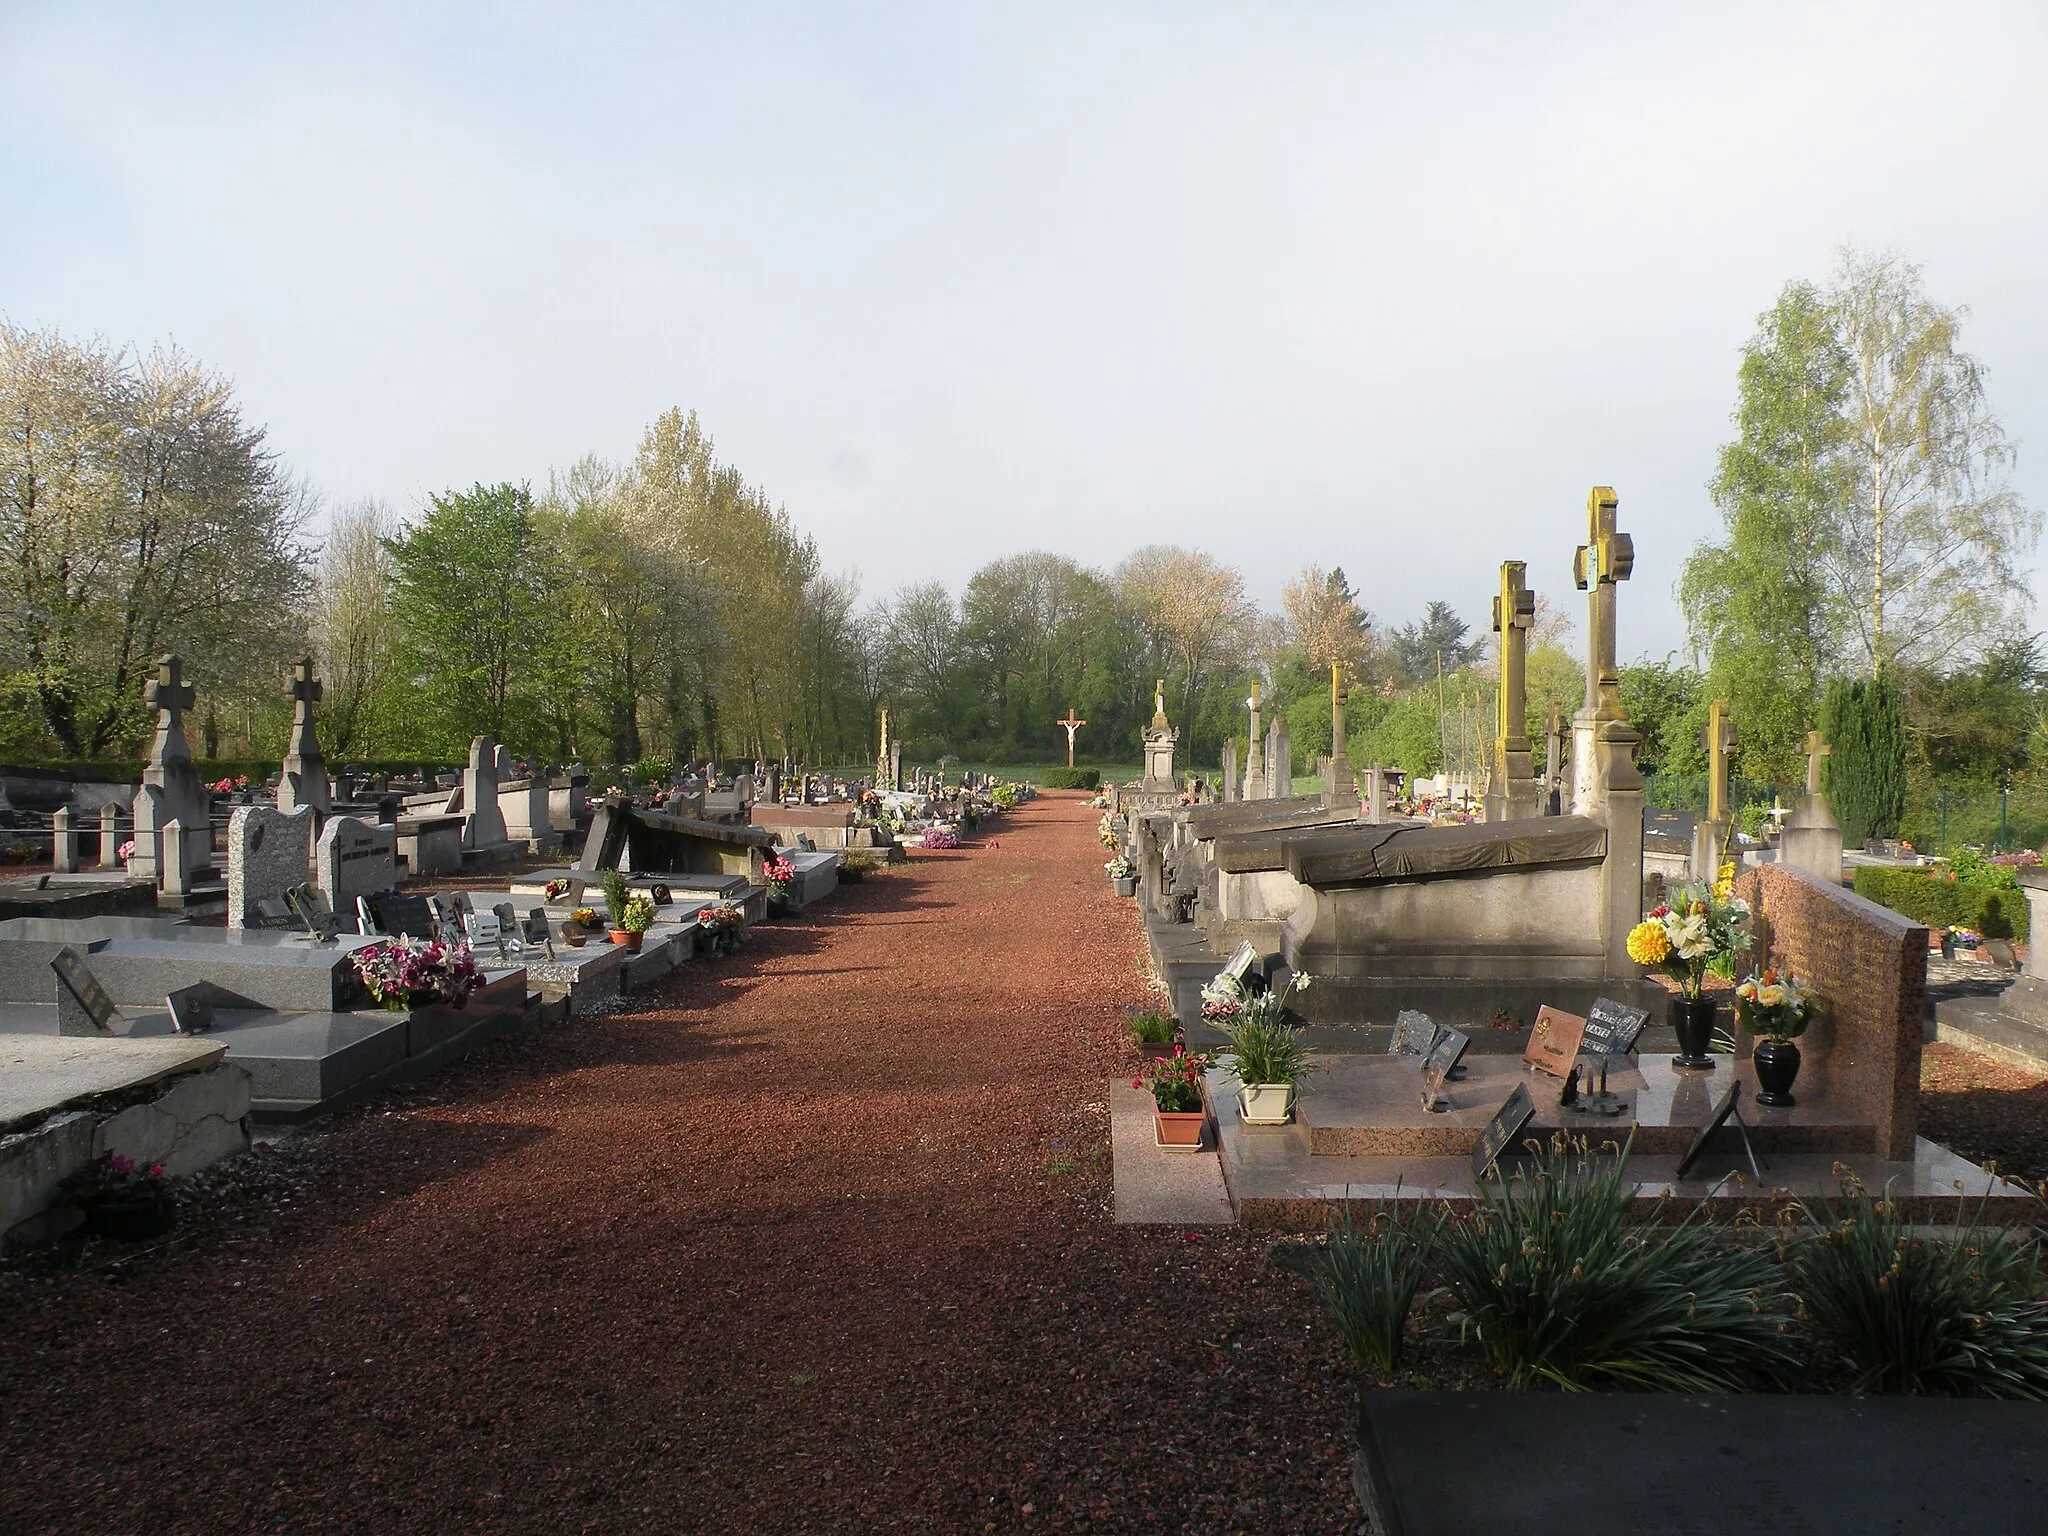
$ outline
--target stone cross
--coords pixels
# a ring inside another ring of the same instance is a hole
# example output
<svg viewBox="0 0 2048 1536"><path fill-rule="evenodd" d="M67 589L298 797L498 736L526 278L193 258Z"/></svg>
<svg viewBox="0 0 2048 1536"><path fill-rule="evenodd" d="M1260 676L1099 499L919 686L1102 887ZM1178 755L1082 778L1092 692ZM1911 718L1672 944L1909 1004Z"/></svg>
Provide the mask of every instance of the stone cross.
<svg viewBox="0 0 2048 1536"><path fill-rule="evenodd" d="M888 773L889 753L888 711L885 706L880 712L880 742L877 759L876 782L877 788L881 788Z"/></svg>
<svg viewBox="0 0 2048 1536"><path fill-rule="evenodd" d="M1550 800L1549 813L1556 814L1562 807L1562 800L1565 787L1564 764L1567 736L1564 720L1559 709L1553 705L1548 715L1546 723L1546 780L1549 788Z"/></svg>
<svg viewBox="0 0 2048 1536"><path fill-rule="evenodd" d="M1266 798L1268 793L1263 758L1263 745L1260 728L1260 694L1259 679L1254 677L1251 682L1250 695L1246 702L1250 713L1250 723L1244 784L1242 798L1248 800Z"/></svg>
<svg viewBox="0 0 2048 1536"><path fill-rule="evenodd" d="M288 812L303 805L323 814L332 806L325 764L317 739L314 721L314 707L324 696L324 687L314 676L312 658L306 658L295 664L287 695L293 700L293 717L287 751L281 766L277 807Z"/></svg>
<svg viewBox="0 0 2048 1536"><path fill-rule="evenodd" d="M1071 705L1066 719L1056 719L1055 724L1066 728L1068 740L1068 769L1074 768L1075 740L1077 730L1089 723L1082 719L1078 718L1074 709Z"/></svg>
<svg viewBox="0 0 2048 1536"><path fill-rule="evenodd" d="M1525 585L1526 562L1505 560L1500 567L1500 588L1493 600L1493 631L1501 636L1497 732L1492 748L1491 781L1486 799L1487 820L1494 821L1523 818L1537 814L1531 747L1526 735L1527 698L1526 679L1527 638L1534 621L1535 593Z"/></svg>
<svg viewBox="0 0 2048 1536"><path fill-rule="evenodd" d="M1331 670L1332 750L1326 766L1324 792L1326 804L1334 806L1352 793L1352 775L1347 756L1347 730L1345 717L1346 691L1343 685L1342 662L1332 662Z"/></svg>
<svg viewBox="0 0 2048 1536"><path fill-rule="evenodd" d="M181 659L175 655L165 655L158 660L158 676L144 684L145 705L160 711L150 759L153 764L191 760L182 723L182 713L196 702L196 689L183 680Z"/></svg>
<svg viewBox="0 0 2048 1536"><path fill-rule="evenodd" d="M1807 760L1806 793L1811 797L1822 793L1821 777L1822 769L1822 759L1831 755L1833 749L1822 738L1817 730L1808 732L1807 743L1804 754Z"/></svg>
<svg viewBox="0 0 2048 1536"><path fill-rule="evenodd" d="M1595 487L1588 497L1588 542L1577 549L1574 562L1575 587L1589 591L1589 628L1586 709L1597 719L1622 719L1616 651L1616 583L1630 578L1634 556L1632 538L1616 529L1618 497L1611 487Z"/></svg>
<svg viewBox="0 0 2048 1536"><path fill-rule="evenodd" d="M1737 733L1727 714L1726 700L1716 699L1710 704L1708 724L1702 729L1702 744L1708 755L1709 783L1708 820L1719 828L1729 818L1728 795L1729 755L1737 743Z"/></svg>

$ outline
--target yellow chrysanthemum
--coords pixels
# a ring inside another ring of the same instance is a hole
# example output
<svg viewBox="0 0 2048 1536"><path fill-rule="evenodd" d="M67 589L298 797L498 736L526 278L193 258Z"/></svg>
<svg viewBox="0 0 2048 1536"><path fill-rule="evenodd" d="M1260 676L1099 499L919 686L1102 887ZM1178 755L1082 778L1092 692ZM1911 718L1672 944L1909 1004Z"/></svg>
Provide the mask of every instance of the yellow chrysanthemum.
<svg viewBox="0 0 2048 1536"><path fill-rule="evenodd" d="M1669 958L1671 946L1668 934L1662 922L1651 920L1634 925L1626 938L1626 949L1631 960L1638 964L1649 966L1662 964Z"/></svg>

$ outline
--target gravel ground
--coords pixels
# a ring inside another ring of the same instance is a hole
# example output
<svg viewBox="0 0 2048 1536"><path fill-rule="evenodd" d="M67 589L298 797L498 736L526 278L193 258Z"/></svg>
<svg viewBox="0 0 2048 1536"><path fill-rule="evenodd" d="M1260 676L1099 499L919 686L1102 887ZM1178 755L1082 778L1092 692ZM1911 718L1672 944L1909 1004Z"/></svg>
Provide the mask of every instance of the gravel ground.
<svg viewBox="0 0 2048 1536"><path fill-rule="evenodd" d="M1105 1079L1126 1067L1122 1008L1145 1000L1135 908L1109 892L1084 798L1048 795L998 824L989 840L851 885L817 915L766 926L737 958L684 967L628 1013L502 1042L426 1083L375 1100L202 1179L176 1236L150 1249L72 1248L0 1271L0 1532L237 1531L1339 1531L1359 1528L1346 1480L1356 1391L1304 1287L1264 1269L1265 1241L1218 1230L1119 1229L1110 1222Z"/></svg>
<svg viewBox="0 0 2048 1536"><path fill-rule="evenodd" d="M1955 1046L1929 1042L1923 1052L1919 1133L1976 1162L1994 1164L2001 1174L2038 1184L2048 1179L2048 1077L2011 1068Z"/></svg>

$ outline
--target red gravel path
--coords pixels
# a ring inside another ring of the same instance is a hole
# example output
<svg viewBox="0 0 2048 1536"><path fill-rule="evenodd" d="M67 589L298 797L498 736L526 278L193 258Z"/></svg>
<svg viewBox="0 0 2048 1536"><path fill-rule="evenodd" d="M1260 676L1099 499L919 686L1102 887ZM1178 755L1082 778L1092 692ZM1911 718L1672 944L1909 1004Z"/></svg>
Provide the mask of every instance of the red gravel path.
<svg viewBox="0 0 2048 1536"><path fill-rule="evenodd" d="M0 1532L62 1531L1339 1531L1359 1528L1346 1481L1355 1391L1303 1287L1263 1270L1264 1242L1229 1233L1117 1228L1110 1223L1105 1079L1123 1067L1122 1005L1142 1001L1137 920L1102 879L1092 814L1079 797L1052 796L1003 821L992 845L933 855L844 891L815 918L766 927L737 959L685 967L634 1013L504 1042L409 1092L385 1096L257 1158L190 1209L175 1239L138 1255L87 1249L74 1267L0 1269Z"/></svg>

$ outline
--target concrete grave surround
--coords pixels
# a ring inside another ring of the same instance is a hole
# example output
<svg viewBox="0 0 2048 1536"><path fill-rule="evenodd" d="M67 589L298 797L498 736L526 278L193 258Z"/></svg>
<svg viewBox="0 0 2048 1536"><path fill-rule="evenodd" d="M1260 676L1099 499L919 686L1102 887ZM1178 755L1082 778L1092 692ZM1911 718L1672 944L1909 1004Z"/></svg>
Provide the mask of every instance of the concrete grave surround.
<svg viewBox="0 0 2048 1536"><path fill-rule="evenodd" d="M233 928L254 925L258 901L281 898L284 891L307 880L311 863L314 811L310 805L288 812L255 805L237 807L230 817L227 835L228 924Z"/></svg>
<svg viewBox="0 0 2048 1536"><path fill-rule="evenodd" d="M390 889L396 882L396 836L393 828L369 823L350 816L333 816L320 833L315 856L315 883L327 896L335 911L343 915L345 924L353 912L355 897Z"/></svg>

